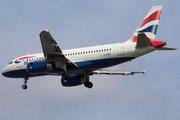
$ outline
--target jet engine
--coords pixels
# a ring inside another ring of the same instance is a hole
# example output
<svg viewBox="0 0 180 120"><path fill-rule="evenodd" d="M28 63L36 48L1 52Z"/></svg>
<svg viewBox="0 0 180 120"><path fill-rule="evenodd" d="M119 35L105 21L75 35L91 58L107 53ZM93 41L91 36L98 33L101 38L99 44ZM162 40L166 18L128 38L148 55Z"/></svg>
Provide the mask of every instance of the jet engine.
<svg viewBox="0 0 180 120"><path fill-rule="evenodd" d="M55 69L55 64L54 63L50 63L39 61L38 62L34 62L30 63L27 64L27 70L28 72L33 74L37 73L41 73Z"/></svg>
<svg viewBox="0 0 180 120"><path fill-rule="evenodd" d="M86 82L86 78L82 75L71 75L69 79L66 79L62 77L61 80L62 85L66 87L76 86L84 84Z"/></svg>

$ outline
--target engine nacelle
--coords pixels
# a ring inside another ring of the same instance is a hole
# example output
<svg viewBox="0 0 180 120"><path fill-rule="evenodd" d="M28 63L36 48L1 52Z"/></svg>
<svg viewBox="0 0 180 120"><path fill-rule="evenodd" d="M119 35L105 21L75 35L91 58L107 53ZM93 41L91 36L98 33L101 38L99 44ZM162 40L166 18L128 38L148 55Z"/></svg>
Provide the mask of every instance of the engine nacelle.
<svg viewBox="0 0 180 120"><path fill-rule="evenodd" d="M39 61L38 62L34 62L30 63L27 64L27 70L28 72L33 74L34 73L41 73L52 70L55 68L55 64L54 63L50 63Z"/></svg>
<svg viewBox="0 0 180 120"><path fill-rule="evenodd" d="M84 84L86 80L86 79L87 78L82 75L71 75L69 79L66 79L62 77L61 80L62 85L66 87L76 86Z"/></svg>

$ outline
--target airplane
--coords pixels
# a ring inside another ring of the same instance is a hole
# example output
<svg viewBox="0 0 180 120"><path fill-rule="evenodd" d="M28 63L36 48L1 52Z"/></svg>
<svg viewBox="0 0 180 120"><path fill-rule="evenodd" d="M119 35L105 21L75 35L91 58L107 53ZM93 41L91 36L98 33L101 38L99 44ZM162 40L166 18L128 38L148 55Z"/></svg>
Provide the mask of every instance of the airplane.
<svg viewBox="0 0 180 120"><path fill-rule="evenodd" d="M156 41L155 38L162 9L162 5L152 7L139 26L128 40L122 43L109 44L105 45L99 45L90 47L76 48L78 49L61 50L57 43L50 34L49 29L44 30L39 34L41 42L43 53L34 54L30 54L13 59L2 71L2 75L6 77L13 78L24 78L24 83L22 86L23 89L27 89L27 82L30 77L42 76L47 75L51 75L62 76L61 81L62 85L66 87L70 87L74 86L83 85L88 88L92 88L93 84L90 80L89 76L96 74L98 75L102 74L109 75L133 75L139 73L145 74L145 71L140 72L130 71L115 71L104 69L105 68L117 65L129 61L156 50L177 50L174 48L163 47L166 45L166 41Z"/></svg>

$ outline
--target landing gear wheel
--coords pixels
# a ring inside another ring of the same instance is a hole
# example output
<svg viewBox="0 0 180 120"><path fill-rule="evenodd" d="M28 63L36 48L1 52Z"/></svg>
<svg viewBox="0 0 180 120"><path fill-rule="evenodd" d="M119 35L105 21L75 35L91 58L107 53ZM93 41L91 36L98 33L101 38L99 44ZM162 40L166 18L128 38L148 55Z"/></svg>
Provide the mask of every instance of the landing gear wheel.
<svg viewBox="0 0 180 120"><path fill-rule="evenodd" d="M93 83L88 81L87 80L84 84L84 86L88 88L92 88L93 87Z"/></svg>
<svg viewBox="0 0 180 120"><path fill-rule="evenodd" d="M70 78L70 75L68 73L64 72L62 75L63 78L68 79Z"/></svg>
<svg viewBox="0 0 180 120"><path fill-rule="evenodd" d="M25 90L27 89L27 85L23 84L25 85L22 85L22 89L26 89Z"/></svg>
<svg viewBox="0 0 180 120"><path fill-rule="evenodd" d="M89 82L89 84L88 88L92 88L93 87L93 83L91 82Z"/></svg>

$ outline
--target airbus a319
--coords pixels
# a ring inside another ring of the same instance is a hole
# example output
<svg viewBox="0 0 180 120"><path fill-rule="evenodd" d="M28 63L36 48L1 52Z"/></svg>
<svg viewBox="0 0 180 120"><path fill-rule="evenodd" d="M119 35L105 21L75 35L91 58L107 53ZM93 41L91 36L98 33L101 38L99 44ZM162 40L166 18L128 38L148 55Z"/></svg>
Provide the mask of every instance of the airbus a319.
<svg viewBox="0 0 180 120"><path fill-rule="evenodd" d="M129 61L156 50L176 50L173 48L164 47L167 43L163 41L156 41L155 38L158 26L160 16L162 8L162 6L154 6L145 17L139 26L128 40L122 43L119 43L103 45L73 49L65 50L61 50L58 44L53 38L50 33L48 29L45 30L40 33L40 37L43 53L35 54L31 54L19 57L12 60L2 71L2 75L6 77L13 78L24 78L24 83L22 86L23 89L27 89L27 80L31 77L41 76L48 75L57 75L62 76L61 81L62 85L66 87L74 86L83 85L88 88L93 88L93 84L94 83L90 82L89 76L96 74L117 75L133 75L136 73L141 73L145 74L145 71L140 72L132 71L115 71L104 69L104 68L120 64Z"/></svg>

